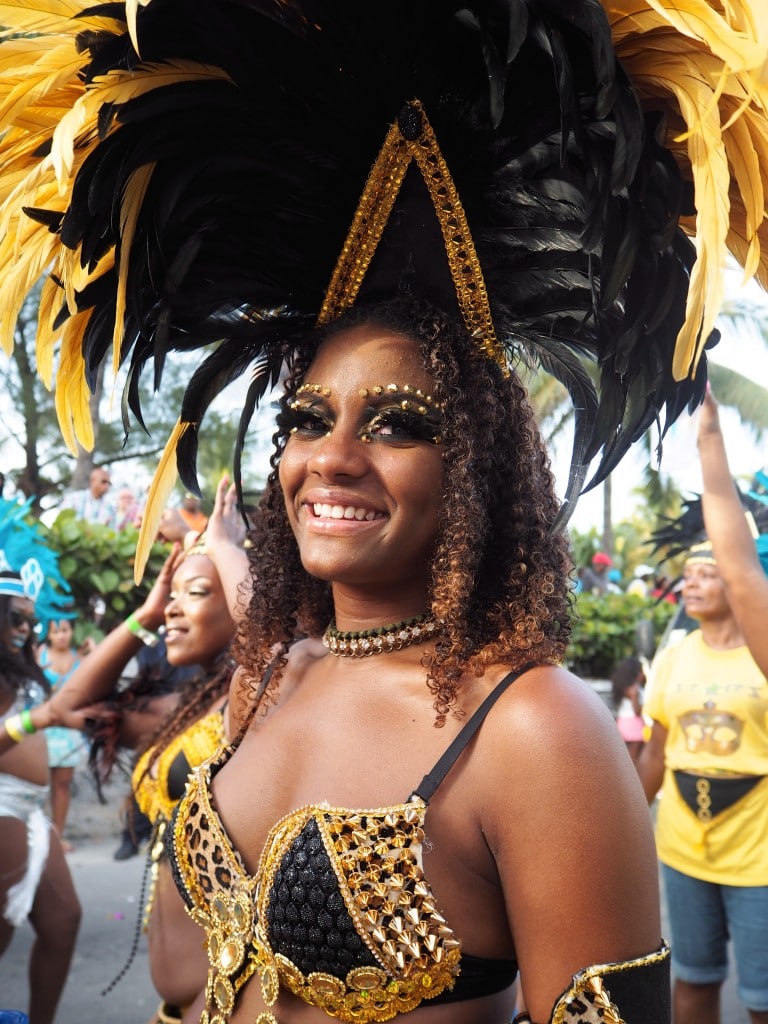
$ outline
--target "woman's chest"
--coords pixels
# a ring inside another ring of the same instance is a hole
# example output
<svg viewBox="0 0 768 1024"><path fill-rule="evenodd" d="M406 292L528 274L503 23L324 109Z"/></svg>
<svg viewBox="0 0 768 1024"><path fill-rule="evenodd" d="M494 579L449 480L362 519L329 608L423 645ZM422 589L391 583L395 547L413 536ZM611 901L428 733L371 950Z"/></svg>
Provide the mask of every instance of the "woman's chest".
<svg viewBox="0 0 768 1024"><path fill-rule="evenodd" d="M236 847L242 851L249 870L256 870L252 852L262 850L275 823L304 806L370 810L404 804L439 760L457 731L458 723L449 723L444 729L435 729L433 708L406 701L398 705L391 701L360 703L331 700L273 715L250 730L236 751L212 781L211 792L215 807ZM449 783L454 786L462 776L460 768L449 774Z"/></svg>

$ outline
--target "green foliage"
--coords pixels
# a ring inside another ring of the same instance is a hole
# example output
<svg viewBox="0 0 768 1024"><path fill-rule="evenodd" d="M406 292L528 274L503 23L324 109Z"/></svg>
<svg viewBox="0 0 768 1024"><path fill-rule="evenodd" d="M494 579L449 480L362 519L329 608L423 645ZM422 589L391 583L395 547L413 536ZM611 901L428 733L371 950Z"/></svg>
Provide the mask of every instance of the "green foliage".
<svg viewBox="0 0 768 1024"><path fill-rule="evenodd" d="M566 665L579 676L594 678L609 678L616 663L626 657L636 655L641 646L639 631L650 628L641 624L649 623L653 633L654 649L676 607L668 602L659 602L634 595L620 594L597 595L590 593L580 593L576 598L574 605L573 636L566 655Z"/></svg>
<svg viewBox="0 0 768 1024"><path fill-rule="evenodd" d="M51 547L59 553L61 573L71 586L79 618L84 625L75 633L79 643L84 635L94 635L111 630L142 602L154 582L169 552L168 545L157 543L153 546L142 583L137 586L132 579L138 531L132 527L117 532L109 527L79 520L71 509L60 513L49 529L47 539ZM103 601L104 611L99 610Z"/></svg>

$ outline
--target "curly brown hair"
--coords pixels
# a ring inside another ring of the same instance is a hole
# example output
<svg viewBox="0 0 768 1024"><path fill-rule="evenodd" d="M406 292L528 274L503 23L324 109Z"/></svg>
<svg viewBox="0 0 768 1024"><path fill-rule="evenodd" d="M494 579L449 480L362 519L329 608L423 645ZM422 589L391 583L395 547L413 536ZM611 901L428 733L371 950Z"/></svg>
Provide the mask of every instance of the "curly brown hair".
<svg viewBox="0 0 768 1024"><path fill-rule="evenodd" d="M496 363L482 355L462 325L421 302L400 298L373 306L358 306L329 326L317 329L290 360L284 402L290 402L323 340L353 326L370 323L416 340L426 367L434 379L434 394L448 404L443 431L445 478L438 536L432 562L429 605L441 628L436 647L423 659L439 725L455 705L460 678L468 671L480 676L489 664L505 664L516 670L530 663L560 663L570 636L569 555L565 533L553 529L559 507L549 461L522 384L514 374L505 377ZM247 714L273 701L290 644L301 635L320 635L333 615L330 585L304 571L286 513L277 472L288 434L279 418L267 489L254 518L249 551L250 568L255 584L234 652L251 679L247 693L258 694ZM275 668L266 688L259 684L270 663Z"/></svg>

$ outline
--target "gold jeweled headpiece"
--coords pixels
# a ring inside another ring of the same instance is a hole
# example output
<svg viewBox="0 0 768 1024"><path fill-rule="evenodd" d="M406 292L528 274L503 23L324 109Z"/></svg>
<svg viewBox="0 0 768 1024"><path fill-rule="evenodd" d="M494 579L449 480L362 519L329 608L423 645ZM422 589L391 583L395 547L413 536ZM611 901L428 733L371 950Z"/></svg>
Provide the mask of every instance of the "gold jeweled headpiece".
<svg viewBox="0 0 768 1024"><path fill-rule="evenodd" d="M463 207L453 180L438 145L435 134L419 101L415 99L403 107L388 133L369 175L318 315L318 324L331 322L353 305L383 234L407 171L412 161L416 163L425 183L441 229L448 263L460 311L468 331L477 339L480 350L506 370L505 352L496 337L483 274Z"/></svg>
<svg viewBox="0 0 768 1024"><path fill-rule="evenodd" d="M711 542L706 541L697 544L691 547L685 559L686 564L700 564L717 565Z"/></svg>

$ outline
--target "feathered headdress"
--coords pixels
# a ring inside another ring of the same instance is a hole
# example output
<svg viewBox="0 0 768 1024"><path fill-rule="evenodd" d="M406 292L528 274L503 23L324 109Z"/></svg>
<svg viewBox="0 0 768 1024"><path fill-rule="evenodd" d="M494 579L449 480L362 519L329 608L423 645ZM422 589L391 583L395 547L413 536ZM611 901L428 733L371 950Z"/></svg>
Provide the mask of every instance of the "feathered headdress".
<svg viewBox="0 0 768 1024"><path fill-rule="evenodd" d="M72 601L67 596L71 589L60 573L57 553L47 546L38 523L29 521L31 499L22 503L0 498L0 595L28 598L34 602L36 615L41 625L41 637L46 635L49 622L73 616Z"/></svg>
<svg viewBox="0 0 768 1024"><path fill-rule="evenodd" d="M0 23L33 35L7 38L0 51L0 336L8 347L22 299L45 270L38 336L38 368L47 382L56 379L56 404L68 443L92 443L87 398L98 367L112 348L114 364L128 367L124 404L141 421L138 379L149 361L158 388L168 353L211 346L190 382L145 512L145 535L150 538L178 468L192 490L199 423L216 393L248 368L254 373L241 421L237 460L253 407L277 376L285 356L315 322L331 319L351 303L409 289L463 320L491 359L537 364L567 385L577 421L565 509L582 488L592 459L602 453L592 483L602 478L655 419L665 428L704 395L706 347L720 304L726 249L767 284L763 184L768 178L768 39L755 2L624 0L391 0L387 4L314 0L134 0L90 6L86 0L0 1Z"/></svg>

